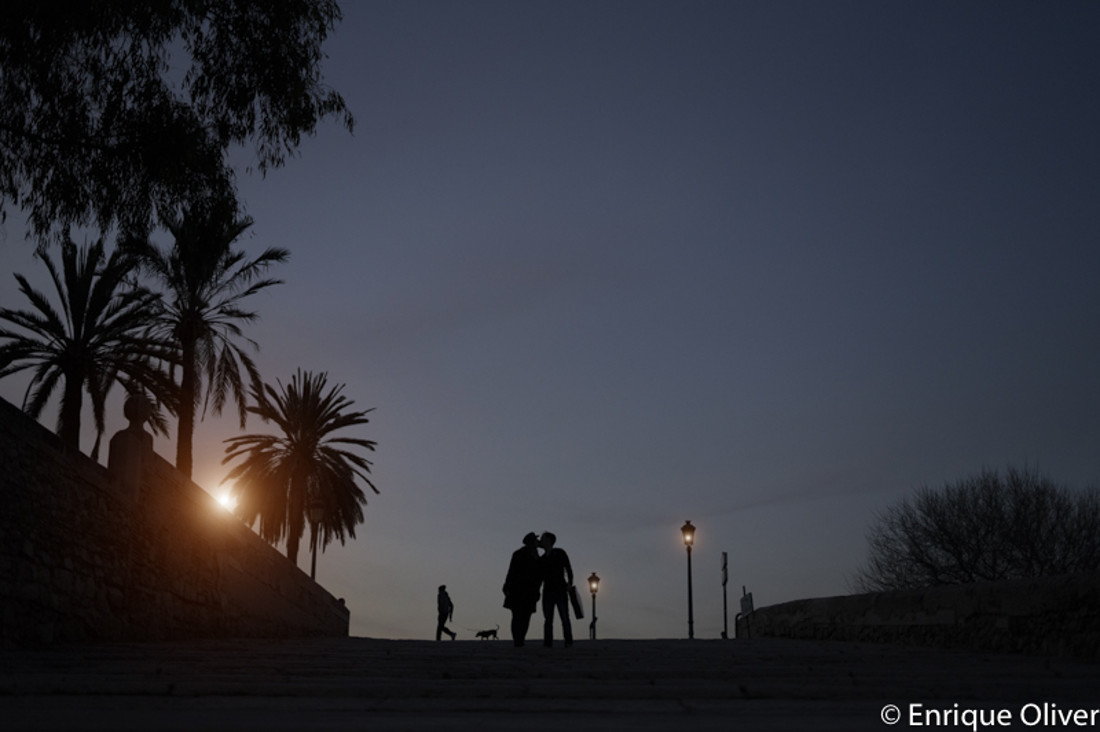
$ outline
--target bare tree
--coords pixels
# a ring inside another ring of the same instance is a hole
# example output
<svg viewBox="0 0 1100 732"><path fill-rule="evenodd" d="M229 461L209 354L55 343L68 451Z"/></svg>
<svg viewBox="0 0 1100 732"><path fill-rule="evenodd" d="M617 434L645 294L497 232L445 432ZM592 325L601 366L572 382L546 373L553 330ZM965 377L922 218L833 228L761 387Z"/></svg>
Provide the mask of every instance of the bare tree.
<svg viewBox="0 0 1100 732"><path fill-rule="evenodd" d="M879 515L868 532L869 558L853 579L854 590L866 592L911 589L941 585L1096 571L1100 563L1100 494L1096 489L1073 491L1031 471L1009 468L1004 475L990 469L935 490L926 486Z"/></svg>

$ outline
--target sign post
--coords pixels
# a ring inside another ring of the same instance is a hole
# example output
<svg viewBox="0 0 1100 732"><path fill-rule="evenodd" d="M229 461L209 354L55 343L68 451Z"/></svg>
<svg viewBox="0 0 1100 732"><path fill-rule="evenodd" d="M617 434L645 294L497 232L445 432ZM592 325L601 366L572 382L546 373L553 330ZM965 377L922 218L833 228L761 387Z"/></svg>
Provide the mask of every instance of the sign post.
<svg viewBox="0 0 1100 732"><path fill-rule="evenodd" d="M727 552L722 551L722 576L723 598L723 626L722 639L728 639L728 607L726 586L728 582L728 557Z"/></svg>

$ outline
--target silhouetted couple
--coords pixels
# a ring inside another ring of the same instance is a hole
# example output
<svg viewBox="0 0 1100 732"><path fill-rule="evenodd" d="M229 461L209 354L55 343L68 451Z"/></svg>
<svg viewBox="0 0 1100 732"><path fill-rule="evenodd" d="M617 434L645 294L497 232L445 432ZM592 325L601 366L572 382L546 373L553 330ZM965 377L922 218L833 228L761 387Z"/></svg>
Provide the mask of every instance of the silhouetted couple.
<svg viewBox="0 0 1100 732"><path fill-rule="evenodd" d="M529 627L531 617L534 613L542 590L542 606L544 617L544 645L551 648L553 641L553 623L555 609L560 616L565 647L571 646L573 641L569 611L568 588L573 584L573 572L568 555L563 549L555 547L556 536L548 531L538 537L532 532L524 537L522 547L513 553L503 589L505 595L504 606L512 611L511 632L515 646L523 646ZM544 552L541 557L537 550L541 547Z"/></svg>

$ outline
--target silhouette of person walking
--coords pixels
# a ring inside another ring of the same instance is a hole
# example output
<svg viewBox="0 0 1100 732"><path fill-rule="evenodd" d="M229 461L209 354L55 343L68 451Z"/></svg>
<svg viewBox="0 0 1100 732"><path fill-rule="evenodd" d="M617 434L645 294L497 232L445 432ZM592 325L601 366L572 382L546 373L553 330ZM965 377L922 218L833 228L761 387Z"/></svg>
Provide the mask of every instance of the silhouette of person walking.
<svg viewBox="0 0 1100 732"><path fill-rule="evenodd" d="M436 641L440 641L442 634L446 633L453 641L457 634L446 627L446 622L453 619L453 614L454 606L446 590L446 585L440 585L437 597L437 606L438 610L436 634Z"/></svg>
<svg viewBox="0 0 1100 732"><path fill-rule="evenodd" d="M544 645L551 648L553 644L553 617L556 608L561 619L564 643L565 647L570 647L573 641L567 590L573 583L573 573L569 557L563 549L555 547L556 537L552 532L543 532L539 542L545 552L540 561L543 582L542 605L544 617Z"/></svg>
<svg viewBox="0 0 1100 732"><path fill-rule="evenodd" d="M538 537L531 531L523 539L523 546L513 552L503 587L504 598L504 607L510 609L512 614L511 631L515 647L523 646L529 627L531 617L536 610L541 580L540 558L538 554Z"/></svg>

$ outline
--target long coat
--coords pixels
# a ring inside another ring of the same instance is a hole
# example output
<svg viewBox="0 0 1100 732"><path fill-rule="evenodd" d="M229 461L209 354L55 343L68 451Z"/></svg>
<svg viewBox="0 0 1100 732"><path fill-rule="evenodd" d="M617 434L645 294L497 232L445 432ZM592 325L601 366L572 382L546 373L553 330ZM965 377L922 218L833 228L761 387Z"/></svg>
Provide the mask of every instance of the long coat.
<svg viewBox="0 0 1100 732"><path fill-rule="evenodd" d="M521 612L534 613L540 596L541 570L537 549L533 546L524 546L514 552L511 559L503 589L505 596L504 607Z"/></svg>

